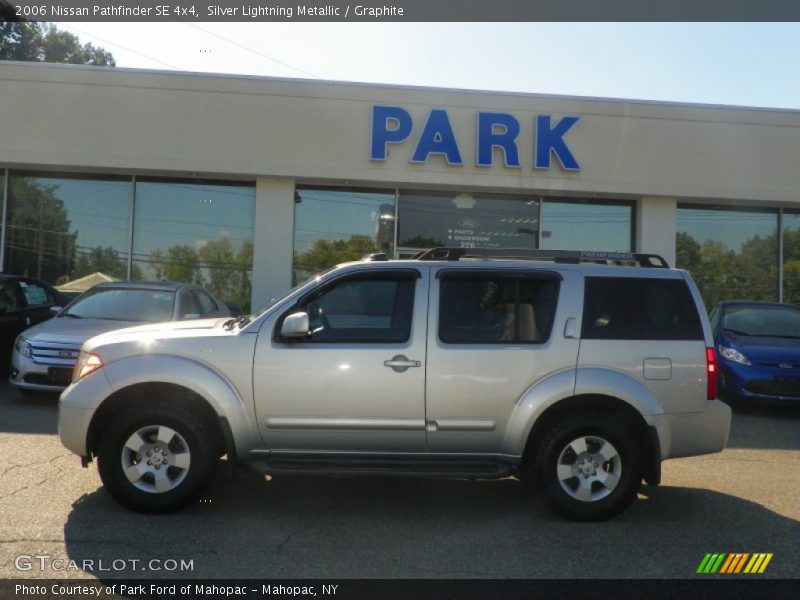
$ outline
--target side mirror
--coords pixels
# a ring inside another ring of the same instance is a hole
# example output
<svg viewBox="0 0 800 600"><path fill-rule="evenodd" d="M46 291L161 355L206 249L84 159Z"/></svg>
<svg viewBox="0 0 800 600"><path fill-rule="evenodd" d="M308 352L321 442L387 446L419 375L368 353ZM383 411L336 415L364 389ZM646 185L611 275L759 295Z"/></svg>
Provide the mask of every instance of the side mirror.
<svg viewBox="0 0 800 600"><path fill-rule="evenodd" d="M49 308L49 312L53 315L57 315L63 308L64 307L58 306L52 306Z"/></svg>
<svg viewBox="0 0 800 600"><path fill-rule="evenodd" d="M295 339L308 337L310 333L309 328L309 318L307 313L303 312L300 312L289 315L284 320L281 329L281 336L286 339Z"/></svg>

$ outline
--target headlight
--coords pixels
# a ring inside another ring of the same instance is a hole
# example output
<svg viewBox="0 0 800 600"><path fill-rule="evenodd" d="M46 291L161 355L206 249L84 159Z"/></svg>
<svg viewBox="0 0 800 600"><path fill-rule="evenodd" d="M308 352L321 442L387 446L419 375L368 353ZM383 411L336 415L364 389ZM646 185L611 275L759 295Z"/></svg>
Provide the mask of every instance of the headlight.
<svg viewBox="0 0 800 600"><path fill-rule="evenodd" d="M740 364L745 365L751 365L751 362L740 352L738 350L720 345L719 348L720 355L727 359Z"/></svg>
<svg viewBox="0 0 800 600"><path fill-rule="evenodd" d="M104 364L102 358L98 355L81 351L73 373L73 381L76 381L84 377L101 368Z"/></svg>
<svg viewBox="0 0 800 600"><path fill-rule="evenodd" d="M32 358L32 348L30 343L28 339L21 335L17 337L14 346L15 350L20 354L28 358Z"/></svg>

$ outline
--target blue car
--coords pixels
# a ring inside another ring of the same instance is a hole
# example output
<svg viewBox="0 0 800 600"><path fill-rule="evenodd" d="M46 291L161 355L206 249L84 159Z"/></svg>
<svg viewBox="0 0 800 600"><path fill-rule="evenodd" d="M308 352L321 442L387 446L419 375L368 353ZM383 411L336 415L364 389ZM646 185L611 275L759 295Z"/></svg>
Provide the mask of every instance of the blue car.
<svg viewBox="0 0 800 600"><path fill-rule="evenodd" d="M725 399L748 398L774 400L800 400L800 307L794 305L749 301L725 301L715 305L710 314L719 364L719 397Z"/></svg>

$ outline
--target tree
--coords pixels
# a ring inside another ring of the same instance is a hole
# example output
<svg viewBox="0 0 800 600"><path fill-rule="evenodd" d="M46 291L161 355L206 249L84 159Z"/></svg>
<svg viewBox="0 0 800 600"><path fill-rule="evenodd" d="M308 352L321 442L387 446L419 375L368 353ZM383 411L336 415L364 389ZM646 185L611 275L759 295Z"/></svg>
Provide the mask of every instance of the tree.
<svg viewBox="0 0 800 600"><path fill-rule="evenodd" d="M94 46L90 43L82 44L77 36L59 29L55 25L26 22L14 22L4 19L0 24L0 60L28 61L108 66L116 66L113 55L102 48ZM0 5L5 17L6 5Z"/></svg>
<svg viewBox="0 0 800 600"><path fill-rule="evenodd" d="M774 234L766 237L756 236L746 241L738 252L715 240L705 240L702 245L688 234L681 232L676 236L676 266L688 270L692 275L708 308L719 301L739 299L775 301L776 297L777 267L777 240Z"/></svg>
<svg viewBox="0 0 800 600"><path fill-rule="evenodd" d="M80 253L77 259L74 274L64 280L76 279L96 272L100 272L118 279L127 279L127 253L122 254L110 246L102 247L98 246L86 252ZM142 279L141 267L133 263L131 280Z"/></svg>
<svg viewBox="0 0 800 600"><path fill-rule="evenodd" d="M10 272L54 282L73 271L75 265L77 232L71 230L71 222L61 200L56 197L57 185L44 185L29 177L15 177L10 180L10 197L8 222L7 267Z"/></svg>
<svg viewBox="0 0 800 600"><path fill-rule="evenodd" d="M700 244L690 235L684 232L678 232L676 238L676 267L692 272L699 267L702 261L702 249Z"/></svg>
<svg viewBox="0 0 800 600"><path fill-rule="evenodd" d="M236 254L233 250L233 245L229 238L221 237L206 244L198 252L202 265L208 272L207 287L211 293L219 299L236 302L245 310L249 307L251 290L250 275L252 268L252 261L253 247L252 242L245 241Z"/></svg>
<svg viewBox="0 0 800 600"><path fill-rule="evenodd" d="M321 239L316 241L306 253L294 253L294 269L293 278L295 284L311 276L315 273L344 262L359 260L365 255L376 252L376 243L369 235L354 235L346 240L329 240Z"/></svg>
<svg viewBox="0 0 800 600"><path fill-rule="evenodd" d="M431 238L427 238L422 236L415 236L415 237L403 240L400 245L407 248L434 248L446 246L442 241Z"/></svg>
<svg viewBox="0 0 800 600"><path fill-rule="evenodd" d="M186 244L169 247L166 254L160 249L156 249L151 252L151 265L156 279L202 285L204 281L200 268L198 252L194 247Z"/></svg>
<svg viewBox="0 0 800 600"><path fill-rule="evenodd" d="M205 286L219 300L236 302L245 312L250 309L252 259L253 253L253 242L244 240L238 251L234 252L233 244L229 238L222 237L208 242L199 249L187 244L171 246L165 253L160 249L153 250L150 254L150 263L154 277L158 279ZM134 278L142 278L140 273L134 274Z"/></svg>

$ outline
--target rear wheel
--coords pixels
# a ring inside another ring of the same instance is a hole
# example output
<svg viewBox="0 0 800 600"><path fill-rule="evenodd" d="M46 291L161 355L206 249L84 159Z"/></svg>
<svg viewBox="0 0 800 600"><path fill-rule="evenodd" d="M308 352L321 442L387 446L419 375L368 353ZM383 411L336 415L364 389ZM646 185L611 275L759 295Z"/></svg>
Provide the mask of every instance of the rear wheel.
<svg viewBox="0 0 800 600"><path fill-rule="evenodd" d="M597 521L608 519L618 514L632 502L640 486L643 472L642 454L635 428L620 419L599 411L583 411L561 421L544 435L535 458L535 465L551 507L560 514L572 520Z"/></svg>
<svg viewBox="0 0 800 600"><path fill-rule="evenodd" d="M146 403L113 419L102 435L98 450L98 465L101 478L108 491L117 501L136 511L150 513L173 512L197 501L212 479L218 462L219 450L210 442L215 438L202 421L186 410L163 403Z"/></svg>

